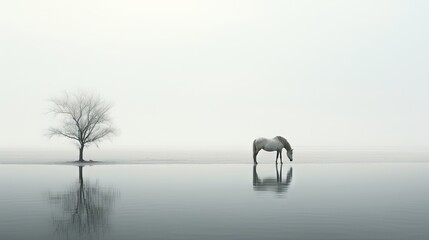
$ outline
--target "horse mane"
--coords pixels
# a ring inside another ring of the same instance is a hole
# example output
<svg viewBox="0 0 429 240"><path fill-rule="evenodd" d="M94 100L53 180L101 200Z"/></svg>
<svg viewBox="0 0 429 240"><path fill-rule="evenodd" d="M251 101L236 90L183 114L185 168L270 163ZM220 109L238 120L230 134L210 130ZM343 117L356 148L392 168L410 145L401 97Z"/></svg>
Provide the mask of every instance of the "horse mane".
<svg viewBox="0 0 429 240"><path fill-rule="evenodd" d="M284 138L280 136L276 136L277 139L283 144L287 151L290 151L292 149L291 146L288 141Z"/></svg>

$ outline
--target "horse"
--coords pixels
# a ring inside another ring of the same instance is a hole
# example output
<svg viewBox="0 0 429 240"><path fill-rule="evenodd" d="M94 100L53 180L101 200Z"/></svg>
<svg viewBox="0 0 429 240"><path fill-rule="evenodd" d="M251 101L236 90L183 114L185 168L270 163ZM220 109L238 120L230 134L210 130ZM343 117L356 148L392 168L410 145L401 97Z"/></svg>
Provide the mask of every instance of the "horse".
<svg viewBox="0 0 429 240"><path fill-rule="evenodd" d="M261 149L265 150L270 152L275 151L277 152L276 161L276 165L278 162L278 158L280 155L281 164L283 164L282 157L282 149L285 148L287 152L287 156L290 160L292 163L293 159L293 150L290 145L288 141L284 138L280 136L277 136L271 139L263 138L263 137L255 139L253 142L253 156L254 164L257 164L257 155Z"/></svg>

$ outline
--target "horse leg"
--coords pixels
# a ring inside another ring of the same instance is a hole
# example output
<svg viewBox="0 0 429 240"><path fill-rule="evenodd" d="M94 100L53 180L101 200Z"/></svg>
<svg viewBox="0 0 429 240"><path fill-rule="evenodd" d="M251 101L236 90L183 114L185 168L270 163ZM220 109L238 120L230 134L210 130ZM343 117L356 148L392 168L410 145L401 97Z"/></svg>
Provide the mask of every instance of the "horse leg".
<svg viewBox="0 0 429 240"><path fill-rule="evenodd" d="M276 163L277 165L279 155L279 151L277 151L276 158Z"/></svg>
<svg viewBox="0 0 429 240"><path fill-rule="evenodd" d="M282 152L280 150L280 156L281 164L283 164L282 159Z"/></svg>

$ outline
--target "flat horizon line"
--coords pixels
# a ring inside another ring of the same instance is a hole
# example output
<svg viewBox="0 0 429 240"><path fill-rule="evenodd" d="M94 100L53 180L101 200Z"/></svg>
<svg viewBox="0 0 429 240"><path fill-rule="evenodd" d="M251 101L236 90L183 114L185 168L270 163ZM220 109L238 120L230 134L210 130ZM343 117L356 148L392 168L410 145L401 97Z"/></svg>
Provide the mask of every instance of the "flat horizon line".
<svg viewBox="0 0 429 240"><path fill-rule="evenodd" d="M170 146L162 147L122 147L106 148L100 147L98 148L94 146L87 147L87 149L91 151L95 150L100 151L166 151L211 151L228 150L232 150L243 151L250 147L247 145L230 145L228 146L215 146L193 147L168 147ZM424 148L429 150L429 146L421 145L356 145L294 145L293 147L294 149L301 148L299 149L310 148L330 148L355 149L359 149L390 148ZM0 147L0 152L13 151L24 151L57 152L72 151L78 148L72 147L60 148L53 150L51 148L41 147Z"/></svg>

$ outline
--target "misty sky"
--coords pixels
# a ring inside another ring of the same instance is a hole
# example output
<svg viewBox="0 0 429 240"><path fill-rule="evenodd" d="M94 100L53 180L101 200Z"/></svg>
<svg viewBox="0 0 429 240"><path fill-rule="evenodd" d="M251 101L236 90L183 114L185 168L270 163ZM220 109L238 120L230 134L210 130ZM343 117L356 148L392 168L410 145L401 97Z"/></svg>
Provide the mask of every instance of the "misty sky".
<svg viewBox="0 0 429 240"><path fill-rule="evenodd" d="M0 2L0 107L1 113L0 136L0 149L63 149L74 148L65 139L47 139L44 135L54 120L52 116L44 114L48 111L48 98L60 95L62 91L82 89L95 92L114 104L112 116L120 135L101 145L101 149L202 148L240 147L248 149L254 138L261 136L271 137L282 134L295 146L429 146L429 95L428 69L429 59L429 2L425 1L230 1L47 1L21 0Z"/></svg>

